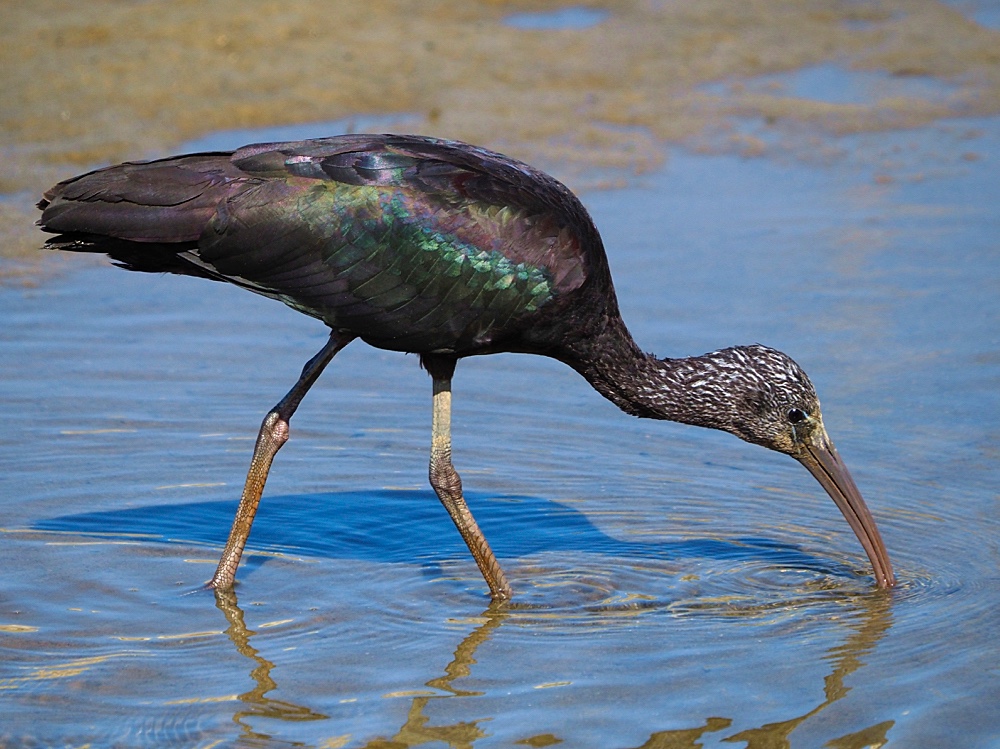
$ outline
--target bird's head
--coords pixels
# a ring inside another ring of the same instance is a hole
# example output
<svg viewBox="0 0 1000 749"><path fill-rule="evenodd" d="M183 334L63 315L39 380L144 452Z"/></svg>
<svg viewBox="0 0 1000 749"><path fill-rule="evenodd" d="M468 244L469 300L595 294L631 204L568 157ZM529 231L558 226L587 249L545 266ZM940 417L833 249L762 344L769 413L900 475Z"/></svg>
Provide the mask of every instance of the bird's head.
<svg viewBox="0 0 1000 749"><path fill-rule="evenodd" d="M872 563L878 587L891 587L895 581L888 555L874 520L847 468L842 461L825 429L816 392L806 373L787 355L760 344L725 349L685 360L673 360L684 364L674 367L671 375L686 399L683 409L690 418L667 417L730 432L744 440L791 456L804 465L823 487L840 509L863 545Z"/></svg>
<svg viewBox="0 0 1000 749"><path fill-rule="evenodd" d="M702 409L705 418L713 422L711 426L728 431L749 442L795 456L800 452L803 441L817 426L821 428L819 401L814 388L806 373L788 356L773 349L757 344L724 349L691 359L692 371L686 374L684 385L689 395L699 397L707 407Z"/></svg>

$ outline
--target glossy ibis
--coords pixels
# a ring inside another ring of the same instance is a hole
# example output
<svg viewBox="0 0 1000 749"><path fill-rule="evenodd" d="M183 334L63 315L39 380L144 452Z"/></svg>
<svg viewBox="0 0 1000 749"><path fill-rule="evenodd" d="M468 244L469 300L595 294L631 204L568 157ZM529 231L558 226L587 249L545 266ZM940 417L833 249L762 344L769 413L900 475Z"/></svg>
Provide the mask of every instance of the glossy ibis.
<svg viewBox="0 0 1000 749"><path fill-rule="evenodd" d="M299 381L263 420L232 530L211 586L230 588L275 454L289 436L289 421L307 391L335 355L356 337L382 349L417 353L434 383L429 481L469 547L495 599L509 599L512 589L464 500L460 479L451 461L451 378L459 358L502 352L521 352L553 357L578 371L596 390L628 414L719 429L797 459L813 474L844 514L871 560L878 587L894 585L892 566L874 520L824 428L817 395L805 372L786 355L761 345L739 346L688 358L658 358L641 352L622 321L601 237L580 200L554 178L508 157L463 143L403 135L347 135L314 140L251 145L232 152L203 153L112 166L61 182L44 194L40 227L57 235L47 245L60 249L105 253L127 270L185 274L228 282L278 300L327 324L330 339L305 366Z"/></svg>

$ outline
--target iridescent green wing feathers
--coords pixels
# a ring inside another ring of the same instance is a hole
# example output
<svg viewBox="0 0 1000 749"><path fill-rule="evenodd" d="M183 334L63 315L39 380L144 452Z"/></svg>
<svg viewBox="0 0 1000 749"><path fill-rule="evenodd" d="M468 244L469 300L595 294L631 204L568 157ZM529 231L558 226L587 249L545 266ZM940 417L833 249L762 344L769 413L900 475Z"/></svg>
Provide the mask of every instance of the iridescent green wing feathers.
<svg viewBox="0 0 1000 749"><path fill-rule="evenodd" d="M461 152L446 143L421 139L359 136L244 149L233 154L232 162L249 178L224 200L198 245L197 259L221 274L273 296L336 327L350 330L377 346L407 350L463 351L484 348L518 334L519 324L548 303L579 288L587 278L586 243L600 240L580 233L593 227L578 201L557 181L485 151ZM581 214L567 214L566 197Z"/></svg>

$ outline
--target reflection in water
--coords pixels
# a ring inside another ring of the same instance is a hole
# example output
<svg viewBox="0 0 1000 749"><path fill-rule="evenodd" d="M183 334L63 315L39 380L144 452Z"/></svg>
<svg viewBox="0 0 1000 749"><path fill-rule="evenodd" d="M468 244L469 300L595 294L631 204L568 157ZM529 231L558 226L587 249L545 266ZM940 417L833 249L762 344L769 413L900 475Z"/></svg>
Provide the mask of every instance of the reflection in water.
<svg viewBox="0 0 1000 749"><path fill-rule="evenodd" d="M428 712L434 702L445 699L483 697L484 692L459 689L454 681L471 675L477 649L491 638L500 626L517 615L508 604L492 604L479 618L481 622L458 645L443 674L424 683L441 694L423 694L413 697L405 722L391 738L375 737L364 744L365 749L405 749L438 742L457 749L469 749L489 734L479 725L492 717L481 716L445 725L432 725ZM891 625L890 597L872 593L849 599L858 608L851 625L854 630L843 644L830 648L826 658L834 665L825 680L823 701L807 712L784 721L769 723L720 738L725 742L745 742L746 749L787 749L792 746L790 736L794 730L848 694L845 679L864 665L863 657L872 651ZM255 633L247 629L234 592L216 592L217 604L229 623L227 633L241 655L251 659L254 665L250 673L256 687L238 696L245 708L234 714L233 719L242 728L244 737L267 741L271 737L251 729L244 720L252 715L287 721L323 720L330 718L304 707L266 697L267 693L278 687L271 674L274 664L261 656L248 642ZM734 720L723 717L707 717L702 725L692 728L654 732L638 749L699 749L703 736L730 728ZM888 720L825 742L824 746L833 749L861 749L884 746L894 721ZM519 739L517 745L541 747L563 743L558 733L543 733ZM473 707L480 703L463 701L463 706Z"/></svg>
<svg viewBox="0 0 1000 749"><path fill-rule="evenodd" d="M470 675L476 649L487 640L507 615L495 603L482 614L483 623L474 629L458 646L451 662L444 668L444 675L426 682L426 686L448 693L443 695L423 695L414 697L405 722L392 739L376 738L365 744L366 749L381 749L413 747L432 742L442 742L457 749L472 747L476 740L488 735L477 725L483 718L441 726L430 725L425 710L432 701L454 697L481 697L481 692L456 689L451 681ZM265 740L272 737L250 729L244 718L258 716L287 721L325 720L330 717L297 705L265 696L278 687L271 674L274 664L260 655L248 642L255 633L246 628L243 610L238 605L235 591L216 591L215 593L217 606L224 614L229 624L227 634L240 654L255 662L250 674L256 686L251 690L238 696L247 708L234 713L233 720L242 728L244 737Z"/></svg>
<svg viewBox="0 0 1000 749"><path fill-rule="evenodd" d="M730 726L732 721L727 718L710 717L706 720L704 725L696 728L656 732L638 749L698 749L703 745L698 741L704 734L719 731Z"/></svg>
<svg viewBox="0 0 1000 749"><path fill-rule="evenodd" d="M256 633L246 628L243 611L238 605L235 590L223 591L215 590L216 605L224 614L229 624L226 633L240 654L252 660L256 664L249 674L256 685L249 691L237 696L246 707L234 714L233 719L242 729L244 737L258 739L271 739L268 735L254 731L244 720L249 717L257 716L288 721L326 720L328 716L316 713L305 707L267 697L267 693L278 687L271 674L274 664L260 655L256 649L250 645L250 638Z"/></svg>
<svg viewBox="0 0 1000 749"><path fill-rule="evenodd" d="M798 727L846 695L851 689L844 684L844 679L863 665L862 656L872 651L891 624L890 597L874 594L869 594L852 599L859 607L856 631L850 635L845 643L830 649L827 659L833 661L833 670L825 679L824 700L812 710L789 720L765 724L757 728L747 729L721 739L726 742L745 742L746 749L788 749L792 746L789 736ZM703 746L697 741L703 734L728 728L732 721L724 718L709 718L702 728L654 733L639 749L694 749ZM826 742L824 746L833 749L863 749L883 746L887 741L887 734L895 721L889 720Z"/></svg>
<svg viewBox="0 0 1000 749"><path fill-rule="evenodd" d="M456 689L452 684L454 680L471 675L471 666L476 663L474 655L479 646L488 640L507 615L503 604L494 603L480 616L484 621L462 640L455 651L453 659L444 669L444 675L426 682L426 686L450 693L445 695L426 695L415 697L407 714L407 720L392 739L377 738L365 744L365 749L381 749L413 747L432 742L442 742L457 749L472 747L477 740L488 735L477 725L483 718L441 726L431 726L425 712L432 701L454 697L473 697L482 696L482 692Z"/></svg>

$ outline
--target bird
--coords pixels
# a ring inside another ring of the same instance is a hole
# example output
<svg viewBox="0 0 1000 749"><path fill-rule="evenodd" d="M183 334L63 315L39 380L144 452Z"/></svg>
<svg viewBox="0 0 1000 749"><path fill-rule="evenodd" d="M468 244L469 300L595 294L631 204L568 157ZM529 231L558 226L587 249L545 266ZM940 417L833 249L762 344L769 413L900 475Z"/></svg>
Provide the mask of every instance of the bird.
<svg viewBox="0 0 1000 749"><path fill-rule="evenodd" d="M495 602L513 595L508 579L466 503L451 453L451 383L459 359L505 352L541 355L565 363L625 414L723 430L743 440L791 456L804 465L840 509L870 559L876 587L886 590L896 584L893 569L875 520L825 428L816 391L805 372L788 355L759 344L735 346L692 357L659 358L640 349L622 319L602 238L582 202L570 189L547 173L505 155L466 143L417 135L350 134L298 141L252 144L230 151L198 153L113 165L62 181L43 194L38 226L50 234L46 248L106 254L119 266L132 271L188 275L229 283L279 301L326 324L330 335L318 353L306 363L297 382L263 419L232 528L209 587L231 590L275 454L289 438L289 422L308 390L339 351L356 339L381 349L416 354L433 382L429 482L469 548Z"/></svg>

